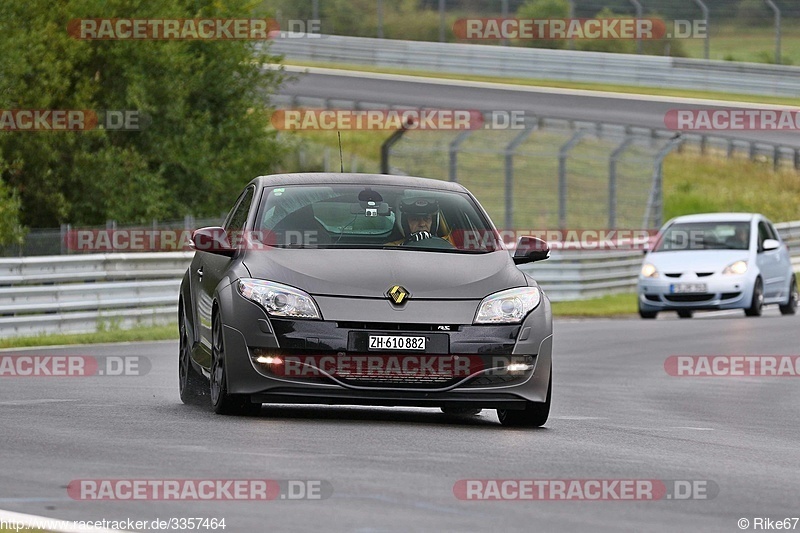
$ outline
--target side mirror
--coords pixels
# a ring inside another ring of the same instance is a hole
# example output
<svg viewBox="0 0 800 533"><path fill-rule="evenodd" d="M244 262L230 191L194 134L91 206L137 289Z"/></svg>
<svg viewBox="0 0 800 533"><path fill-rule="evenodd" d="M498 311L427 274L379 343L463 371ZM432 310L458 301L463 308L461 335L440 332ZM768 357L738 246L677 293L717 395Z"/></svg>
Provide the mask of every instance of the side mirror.
<svg viewBox="0 0 800 533"><path fill-rule="evenodd" d="M513 258L514 263L517 265L545 260L550 257L550 250L548 244L544 240L534 237L522 236L518 241Z"/></svg>
<svg viewBox="0 0 800 533"><path fill-rule="evenodd" d="M237 250L231 244L228 236L225 230L221 227L205 227L197 230L192 233L191 246L194 250L212 253L225 256L232 257Z"/></svg>
<svg viewBox="0 0 800 533"><path fill-rule="evenodd" d="M776 249L780 248L780 243L778 240L770 239L766 239L763 243L763 250L766 251L776 250Z"/></svg>

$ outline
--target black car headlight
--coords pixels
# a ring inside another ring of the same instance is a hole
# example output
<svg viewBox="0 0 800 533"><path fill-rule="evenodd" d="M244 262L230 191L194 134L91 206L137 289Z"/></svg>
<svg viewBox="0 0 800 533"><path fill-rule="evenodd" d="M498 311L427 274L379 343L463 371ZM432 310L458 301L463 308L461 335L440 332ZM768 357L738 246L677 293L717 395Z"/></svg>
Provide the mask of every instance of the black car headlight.
<svg viewBox="0 0 800 533"><path fill-rule="evenodd" d="M519 324L533 310L541 303L541 291L536 287L522 287L502 291L488 296L482 300L472 324Z"/></svg>
<svg viewBox="0 0 800 533"><path fill-rule="evenodd" d="M258 304L265 309L270 316L292 318L312 319L321 320L322 317L316 303L308 293L292 287L277 283L263 280L248 278L241 278L238 283L239 291L242 296Z"/></svg>

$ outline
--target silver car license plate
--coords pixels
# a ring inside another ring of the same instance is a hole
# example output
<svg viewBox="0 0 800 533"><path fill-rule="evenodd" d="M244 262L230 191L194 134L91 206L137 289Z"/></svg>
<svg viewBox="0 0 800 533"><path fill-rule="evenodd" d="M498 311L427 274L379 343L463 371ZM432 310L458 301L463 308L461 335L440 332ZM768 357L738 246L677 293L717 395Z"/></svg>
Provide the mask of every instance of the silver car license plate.
<svg viewBox="0 0 800 533"><path fill-rule="evenodd" d="M697 293L707 293L708 289L707 284L701 283L683 283L679 284L674 284L670 285L670 293L674 294Z"/></svg>

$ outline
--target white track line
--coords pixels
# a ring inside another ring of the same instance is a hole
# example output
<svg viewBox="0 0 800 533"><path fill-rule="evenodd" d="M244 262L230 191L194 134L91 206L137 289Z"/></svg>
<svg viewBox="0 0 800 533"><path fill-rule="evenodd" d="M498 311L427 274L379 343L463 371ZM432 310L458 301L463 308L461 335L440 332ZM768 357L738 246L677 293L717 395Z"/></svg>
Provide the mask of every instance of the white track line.
<svg viewBox="0 0 800 533"><path fill-rule="evenodd" d="M0 522L9 529L15 529L14 525L18 526L20 531L24 531L23 527L31 529L35 528L58 533L117 533L122 530L115 530L91 527L80 527L76 525L76 521L63 520L33 515L18 513L0 509Z"/></svg>
<svg viewBox="0 0 800 533"><path fill-rule="evenodd" d="M282 65L286 72L331 75L364 79L375 79L391 81L424 83L438 85L480 88L544 94L555 94L601 98L609 98L677 104L704 105L713 106L758 109L793 110L800 110L800 106L776 105L771 104L669 96L658 96L639 93L624 93L605 91L543 87L494 82L486 82L397 74L378 73L317 67L309 67L290 65ZM281 65L265 65L267 68L278 69Z"/></svg>

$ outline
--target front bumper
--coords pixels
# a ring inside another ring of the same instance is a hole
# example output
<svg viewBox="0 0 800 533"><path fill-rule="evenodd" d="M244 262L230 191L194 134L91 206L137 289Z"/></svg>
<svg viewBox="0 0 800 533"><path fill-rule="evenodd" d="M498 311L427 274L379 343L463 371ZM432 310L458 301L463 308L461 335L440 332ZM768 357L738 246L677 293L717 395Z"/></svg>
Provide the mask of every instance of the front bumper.
<svg viewBox="0 0 800 533"><path fill-rule="evenodd" d="M547 297L519 326L478 326L459 324L408 324L393 322L322 321L270 319L261 307L233 292L220 297L220 310L222 314L229 393L250 395L253 402L264 403L305 403L440 407L465 404L487 408L523 409L526 401L544 402L546 398L549 382L552 352L552 315ZM343 377L320 368L303 376L274 372L272 366L255 362L259 354L309 359L325 357L331 360L368 355L392 357L401 360L418 355L399 352L364 353L359 339L370 332L388 335L422 335L436 339L424 356L439 359L468 358L471 372L450 376L438 376L434 379L380 379ZM497 370L509 362L527 362L528 369L510 373ZM438 326L448 326L451 331L441 330Z"/></svg>
<svg viewBox="0 0 800 533"><path fill-rule="evenodd" d="M720 274L716 274L707 277L686 279L682 278L661 278L657 279L639 278L638 287L639 307L644 311L680 310L714 310L737 309L749 307L752 299L753 284L744 276L728 276ZM672 287L683 283L696 284L705 284L707 288L706 292L696 293L685 293L675 292Z"/></svg>

